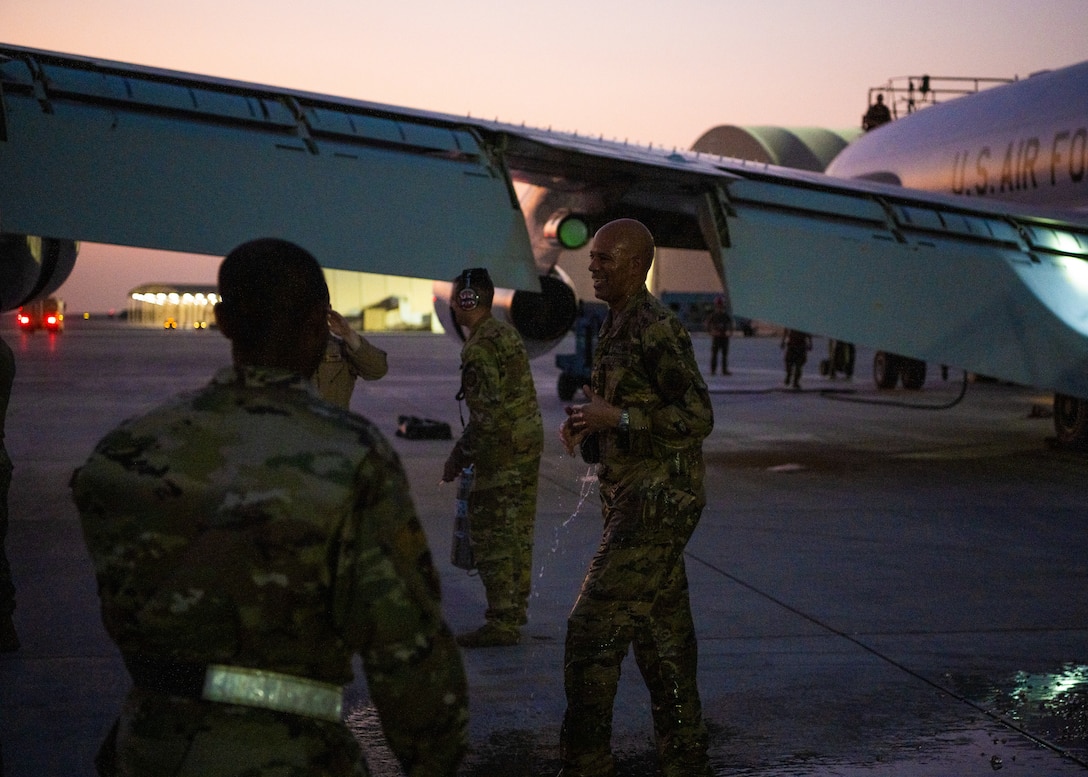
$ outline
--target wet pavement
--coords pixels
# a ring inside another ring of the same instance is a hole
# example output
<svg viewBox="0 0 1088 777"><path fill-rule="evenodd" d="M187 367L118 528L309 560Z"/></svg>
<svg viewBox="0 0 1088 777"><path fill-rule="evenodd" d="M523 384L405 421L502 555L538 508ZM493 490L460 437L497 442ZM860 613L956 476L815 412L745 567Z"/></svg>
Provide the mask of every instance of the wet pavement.
<svg viewBox="0 0 1088 777"><path fill-rule="evenodd" d="M818 339L800 392L782 390L781 352L774 339L734 339L728 377L711 376L717 428L706 443L709 505L688 549L687 562L700 649L699 674L716 775L862 776L1065 775L1088 773L1088 457L1050 448L1049 396L1019 387L971 381L960 403L961 376L931 376L923 392L877 392L867 378L870 353L858 348L859 375L850 383L820 377L815 366L827 343ZM6 441L15 465L8 550L18 590L16 621L24 649L0 658L0 738L6 777L92 776L94 754L129 684L121 663L99 622L94 582L66 485L71 471L113 424L183 389L200 386L228 359L227 343L215 332L138 331L118 324L76 321L59 337L1 330L19 360ZM601 530L595 483L585 463L564 456L553 432L563 415L552 358L533 362L548 439L541 474L530 621L519 646L465 652L471 691L471 751L459 774L501 777L554 775L563 706L562 655L565 619ZM436 417L458 428L456 344L440 335L392 334L372 338L390 353L390 376L356 388L354 407L379 422L401 454L443 578L445 613L456 632L475 628L485 606L479 581L447 564L455 492L437 484L450 442L395 439L397 415ZM627 661L617 703L614 744L621 777L655 775L648 700L633 660ZM397 775L360 679L347 692L348 721L363 743L375 775ZM709 357L709 343L695 337L701 363Z"/></svg>

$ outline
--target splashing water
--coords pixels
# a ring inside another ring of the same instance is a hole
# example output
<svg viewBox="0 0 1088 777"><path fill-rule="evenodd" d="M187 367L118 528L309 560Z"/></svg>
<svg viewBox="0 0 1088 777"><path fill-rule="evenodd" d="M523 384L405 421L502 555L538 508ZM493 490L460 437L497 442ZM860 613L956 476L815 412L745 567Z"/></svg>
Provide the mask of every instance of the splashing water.
<svg viewBox="0 0 1088 777"><path fill-rule="evenodd" d="M580 478L580 488L579 499L573 511L559 526L555 527L551 551L553 555L558 552L560 541L560 532L564 529L577 517L586 501L594 491L597 483L597 477L594 471L595 465L589 465L585 475ZM538 578L542 578L547 564L542 564L538 573Z"/></svg>

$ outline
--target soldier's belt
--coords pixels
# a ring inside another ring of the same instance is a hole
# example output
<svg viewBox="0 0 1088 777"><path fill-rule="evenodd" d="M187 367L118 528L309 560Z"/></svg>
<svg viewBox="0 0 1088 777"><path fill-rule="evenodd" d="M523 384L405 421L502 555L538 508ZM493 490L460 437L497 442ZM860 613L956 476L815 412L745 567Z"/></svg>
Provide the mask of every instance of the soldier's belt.
<svg viewBox="0 0 1088 777"><path fill-rule="evenodd" d="M207 666L202 694L202 698L206 700L268 709L335 722L340 722L342 711L342 687L306 678L264 670L215 664Z"/></svg>
<svg viewBox="0 0 1088 777"><path fill-rule="evenodd" d="M273 710L335 722L340 722L342 711L342 687L307 678L266 670L217 664L205 665L196 663L178 662L140 656L127 656L126 664L136 685L160 693Z"/></svg>

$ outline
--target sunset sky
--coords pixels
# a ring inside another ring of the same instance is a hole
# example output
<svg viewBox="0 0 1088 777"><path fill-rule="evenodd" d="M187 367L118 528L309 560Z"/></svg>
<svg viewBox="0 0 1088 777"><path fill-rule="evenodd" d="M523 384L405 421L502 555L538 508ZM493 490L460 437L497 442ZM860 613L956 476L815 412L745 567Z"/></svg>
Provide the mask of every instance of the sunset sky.
<svg viewBox="0 0 1088 777"><path fill-rule="evenodd" d="M1088 3L1083 0L783 0L558 0L546 3L516 3L509 0L387 0L310 0L304 3L267 0L0 0L0 40L8 43L398 105L686 148L717 124L852 127L859 123L869 88L903 75L1018 77L1088 59ZM74 272L60 292L71 312L122 308L129 288L147 282L213 282L218 259L86 245Z"/></svg>

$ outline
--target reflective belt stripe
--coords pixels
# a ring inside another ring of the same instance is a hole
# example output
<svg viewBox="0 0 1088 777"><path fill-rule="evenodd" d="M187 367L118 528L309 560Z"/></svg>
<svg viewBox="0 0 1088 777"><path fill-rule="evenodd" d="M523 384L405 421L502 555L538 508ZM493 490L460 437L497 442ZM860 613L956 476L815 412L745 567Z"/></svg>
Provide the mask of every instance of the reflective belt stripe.
<svg viewBox="0 0 1088 777"><path fill-rule="evenodd" d="M203 700L262 708L340 723L342 712L342 687L302 677L257 669L215 664L207 666L202 694Z"/></svg>

